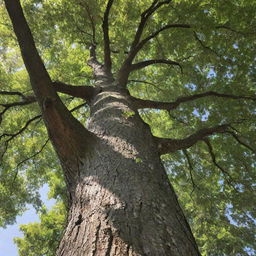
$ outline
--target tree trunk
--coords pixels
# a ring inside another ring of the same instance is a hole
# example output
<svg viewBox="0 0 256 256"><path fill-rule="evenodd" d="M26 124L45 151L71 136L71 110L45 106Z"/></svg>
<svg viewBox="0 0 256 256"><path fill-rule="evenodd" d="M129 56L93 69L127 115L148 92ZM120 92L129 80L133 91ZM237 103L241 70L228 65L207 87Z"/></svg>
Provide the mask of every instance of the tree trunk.
<svg viewBox="0 0 256 256"><path fill-rule="evenodd" d="M70 207L68 221L64 235L57 252L57 256L88 256L92 255L105 256L140 255L165 256L195 256L199 254L195 241L159 158L157 147L149 128L141 119L133 105L126 90L119 87L125 86L131 69L132 61L139 49L133 46L131 51L118 73L118 85L114 84L111 72L111 61L107 23L108 13L111 6L109 1L103 24L105 46L104 50L105 58L105 65L101 65L97 60L96 56L95 45L90 48L90 59L89 64L93 69L96 81L96 88L103 90L95 96L91 103L91 117L87 131L70 113L57 95L50 77L38 53L30 30L23 13L19 0L5 1L6 7L12 21L15 33L17 37L25 65L30 77L32 87L42 112L49 135L61 162L66 180L67 188L70 194ZM139 40L141 34L138 30L134 43Z"/></svg>
<svg viewBox="0 0 256 256"><path fill-rule="evenodd" d="M57 252L58 256L120 255L185 256L200 255L190 229L179 205L174 191L169 183L168 178L161 163L153 137L147 124L142 121L137 112L129 101L129 96L125 90L110 85L106 87L96 96L91 104L91 116L88 128L95 137L84 154L76 163L71 160L62 163L71 197L71 202L67 226L64 235Z"/></svg>

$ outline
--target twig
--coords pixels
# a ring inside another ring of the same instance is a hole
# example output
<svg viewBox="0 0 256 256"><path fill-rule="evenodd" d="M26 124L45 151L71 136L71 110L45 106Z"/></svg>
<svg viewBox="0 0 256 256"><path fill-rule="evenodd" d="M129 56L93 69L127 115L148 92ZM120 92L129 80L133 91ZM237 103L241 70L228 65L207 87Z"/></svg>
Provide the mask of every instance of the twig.
<svg viewBox="0 0 256 256"><path fill-rule="evenodd" d="M193 188L190 194L191 197L193 193L196 187L197 188L199 187L195 184L192 172L193 170L193 166L189 155L186 149L185 149L183 150L182 151L186 158L188 163L189 169L190 178L192 183Z"/></svg>

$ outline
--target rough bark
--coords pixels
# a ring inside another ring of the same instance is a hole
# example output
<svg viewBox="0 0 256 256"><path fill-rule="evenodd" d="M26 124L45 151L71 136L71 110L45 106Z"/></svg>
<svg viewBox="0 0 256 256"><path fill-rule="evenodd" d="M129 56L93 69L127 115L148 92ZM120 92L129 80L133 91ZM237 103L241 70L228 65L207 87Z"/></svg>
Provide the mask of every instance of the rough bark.
<svg viewBox="0 0 256 256"><path fill-rule="evenodd" d="M159 158L156 145L149 128L140 118L129 102L129 95L115 86L107 86L95 98L91 105L91 116L88 129L98 138L91 144L89 150L80 161L79 165L74 164L74 170L68 170L79 174L71 195L71 205L67 227L57 253L58 256L99 255L144 255L179 256L200 255L191 232Z"/></svg>

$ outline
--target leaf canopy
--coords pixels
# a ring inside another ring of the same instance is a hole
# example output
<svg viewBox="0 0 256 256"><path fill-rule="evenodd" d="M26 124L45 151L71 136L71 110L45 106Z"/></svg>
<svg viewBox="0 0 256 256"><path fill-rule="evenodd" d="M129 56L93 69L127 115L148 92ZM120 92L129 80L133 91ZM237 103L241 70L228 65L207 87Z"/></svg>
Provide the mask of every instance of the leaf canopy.
<svg viewBox="0 0 256 256"><path fill-rule="evenodd" d="M146 43L135 58L134 63L155 59L165 59L178 62L180 66L160 64L152 65L132 72L129 78L128 90L134 97L162 102L172 102L181 97L212 91L224 94L254 97L254 100L222 98L218 97L204 97L183 103L171 111L145 108L140 110L140 114L144 121L150 125L153 135L164 138L182 139L202 128L215 126L221 124L231 124L229 132L215 134L185 150L161 156L171 181L175 188L203 255L252 255L255 251L255 182L256 178L255 151L255 138L256 52L256 2L241 0L224 1L172 0L169 5L164 5L151 16L147 23L142 35L142 40L169 24L182 24L188 27L174 27L160 32ZM63 177L55 154L48 140L47 133L40 116L40 112L37 104L19 105L5 107L9 104L22 101L21 94L8 95L0 94L0 141L1 164L0 169L0 226L4 227L15 222L16 216L22 214L28 203L32 203L41 214L41 222L21 226L24 236L15 240L19 248L20 255L53 255L64 226L66 197ZM21 1L38 49L53 80L71 84L93 86L95 82L91 68L87 65L90 43L97 44L97 56L102 62L104 49L102 22L107 0L24 0ZM139 1L114 1L109 19L110 44L114 75L120 68L130 49L142 13L153 3L149 0ZM1 91L19 92L28 97L32 93L28 76L23 64L15 37L2 0L0 6L0 77ZM50 185L49 197L57 199L57 206L46 212L37 190L45 183ZM86 106L73 112L74 116L85 125L90 109ZM74 98L64 95L60 95L70 110L84 102L80 99Z"/></svg>

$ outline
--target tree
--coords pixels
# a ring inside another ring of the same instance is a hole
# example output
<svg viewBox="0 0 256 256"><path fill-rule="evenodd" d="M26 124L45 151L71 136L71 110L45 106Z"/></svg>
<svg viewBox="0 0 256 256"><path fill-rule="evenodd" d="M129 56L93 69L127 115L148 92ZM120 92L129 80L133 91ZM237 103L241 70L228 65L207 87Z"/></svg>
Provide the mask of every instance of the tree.
<svg viewBox="0 0 256 256"><path fill-rule="evenodd" d="M30 202L40 209L40 201L36 192L39 186L45 182L52 183L52 193L54 197L62 199L68 210L67 224L56 255L200 255L188 223L191 225L203 255L246 255L255 249L253 244L255 221L252 196L255 186L255 65L255 3L242 1L162 1L84 1L72 0L48 1L32 0L22 1L22 7L18 0L5 0L5 8L1 3L1 13L4 19L1 29L1 48L3 63L1 67L1 82L4 88L1 92L1 149L2 153L1 174L1 216L2 226L14 222L16 215L23 211L25 203ZM49 233L61 223L41 207L42 229L38 234L33 227L23 229L27 236L24 240L16 240L22 250L28 245L30 255L52 255L57 243L48 244L49 250L41 251L39 244L45 245L43 238L60 236L59 231ZM160 155L182 203L189 222L185 217L160 159ZM57 167L58 163L47 142L52 143L63 172ZM18 43L29 79L26 74L17 51ZM62 174L67 193L63 195ZM32 234L42 239L38 244ZM59 208L53 210L57 214Z"/></svg>

